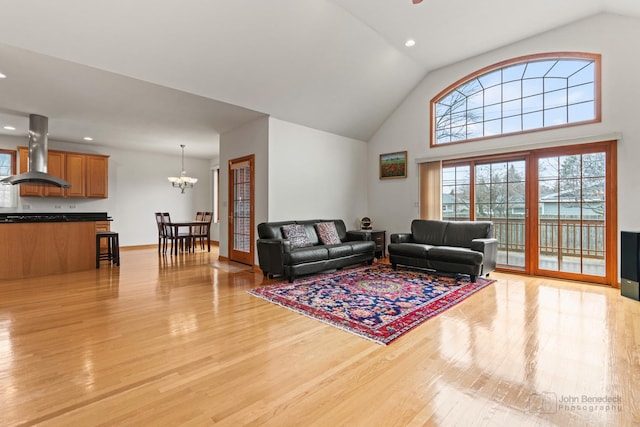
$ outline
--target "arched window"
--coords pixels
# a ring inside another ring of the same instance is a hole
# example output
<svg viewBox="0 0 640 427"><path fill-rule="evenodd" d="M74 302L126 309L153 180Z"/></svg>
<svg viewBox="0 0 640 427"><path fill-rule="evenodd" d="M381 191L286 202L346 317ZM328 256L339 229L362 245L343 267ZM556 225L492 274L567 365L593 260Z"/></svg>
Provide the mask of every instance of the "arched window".
<svg viewBox="0 0 640 427"><path fill-rule="evenodd" d="M444 90L431 100L431 147L498 136L600 121L600 54L568 53L563 52L532 55L504 61L478 71L458 81Z"/></svg>

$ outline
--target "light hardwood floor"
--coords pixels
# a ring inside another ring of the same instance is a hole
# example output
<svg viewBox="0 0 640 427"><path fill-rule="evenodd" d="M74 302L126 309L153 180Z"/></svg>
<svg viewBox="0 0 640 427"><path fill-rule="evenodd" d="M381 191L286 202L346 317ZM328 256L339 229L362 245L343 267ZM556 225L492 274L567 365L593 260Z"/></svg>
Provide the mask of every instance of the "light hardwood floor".
<svg viewBox="0 0 640 427"><path fill-rule="evenodd" d="M265 284L261 273L217 260L217 251L159 257L154 249L122 250L121 268L104 265L98 270L52 276L35 280L0 281L0 426L29 425L82 426L107 425L154 426L158 425L391 426L498 426L589 425L628 426L640 424L640 302L621 297L618 289L555 280L494 273L497 282L427 322L387 347L376 344L249 295L245 290ZM583 397L610 399L609 403L582 403Z"/></svg>

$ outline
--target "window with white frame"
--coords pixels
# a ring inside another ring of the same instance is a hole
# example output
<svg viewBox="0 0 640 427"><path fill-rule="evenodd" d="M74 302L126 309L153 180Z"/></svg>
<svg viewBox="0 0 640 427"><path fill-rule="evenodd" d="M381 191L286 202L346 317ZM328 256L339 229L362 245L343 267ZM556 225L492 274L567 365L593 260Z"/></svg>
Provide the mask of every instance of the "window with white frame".
<svg viewBox="0 0 640 427"><path fill-rule="evenodd" d="M15 151L6 150L0 149L0 179L10 176L15 174L15 162L16 156ZM12 208L17 206L16 193L16 187L9 185L0 185L0 208Z"/></svg>

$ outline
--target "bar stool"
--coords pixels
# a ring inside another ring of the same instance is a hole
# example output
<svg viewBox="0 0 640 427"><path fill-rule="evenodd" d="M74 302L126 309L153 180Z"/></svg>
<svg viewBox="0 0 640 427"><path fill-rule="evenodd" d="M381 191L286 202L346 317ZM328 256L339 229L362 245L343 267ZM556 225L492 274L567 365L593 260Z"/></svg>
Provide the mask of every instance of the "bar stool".
<svg viewBox="0 0 640 427"><path fill-rule="evenodd" d="M117 232L109 231L101 231L96 233L96 268L100 267L100 260L106 260L118 266L120 265L119 248L119 240ZM107 253L101 253L100 247L101 241L103 238L107 240Z"/></svg>

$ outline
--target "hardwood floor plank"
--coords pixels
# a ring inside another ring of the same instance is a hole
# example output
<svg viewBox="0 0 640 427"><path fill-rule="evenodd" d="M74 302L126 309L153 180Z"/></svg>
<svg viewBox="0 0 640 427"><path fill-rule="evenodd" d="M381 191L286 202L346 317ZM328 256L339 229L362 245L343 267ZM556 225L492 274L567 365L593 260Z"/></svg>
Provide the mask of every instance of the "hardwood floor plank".
<svg viewBox="0 0 640 427"><path fill-rule="evenodd" d="M229 266L217 258L217 250L159 258L154 247L123 250L121 266L31 279L0 281L0 425L92 426L97 425L318 425L443 426L638 425L640 414L640 303L621 296L618 289L558 280L493 272L496 282L385 347L252 296L246 290L269 283L259 271ZM607 404L582 403L583 397L616 400Z"/></svg>

